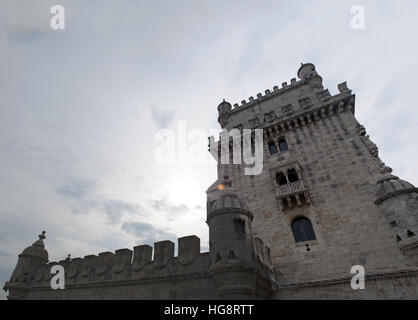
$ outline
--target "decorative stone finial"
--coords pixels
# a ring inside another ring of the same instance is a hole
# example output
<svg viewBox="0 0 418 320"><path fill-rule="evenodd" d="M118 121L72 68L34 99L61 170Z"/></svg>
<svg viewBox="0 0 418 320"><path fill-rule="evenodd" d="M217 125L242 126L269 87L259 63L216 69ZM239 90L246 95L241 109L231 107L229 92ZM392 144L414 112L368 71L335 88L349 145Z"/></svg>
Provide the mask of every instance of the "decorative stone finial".
<svg viewBox="0 0 418 320"><path fill-rule="evenodd" d="M389 168L391 167L384 165L386 164L383 164L380 169L380 172L385 175L385 174L389 174L393 172L392 168Z"/></svg>
<svg viewBox="0 0 418 320"><path fill-rule="evenodd" d="M46 235L46 231L42 231L42 233L43 234L39 235L39 239L42 240L44 240L46 238L45 233Z"/></svg>
<svg viewBox="0 0 418 320"><path fill-rule="evenodd" d="M365 136L367 132L366 131L365 127L362 125L358 124L357 129L358 134L361 136Z"/></svg>

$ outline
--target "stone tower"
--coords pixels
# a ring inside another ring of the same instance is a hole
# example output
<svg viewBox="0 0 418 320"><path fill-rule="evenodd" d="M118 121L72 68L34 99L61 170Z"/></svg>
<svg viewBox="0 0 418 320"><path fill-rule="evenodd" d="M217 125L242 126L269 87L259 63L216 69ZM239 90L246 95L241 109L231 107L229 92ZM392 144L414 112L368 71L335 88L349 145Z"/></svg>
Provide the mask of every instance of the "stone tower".
<svg viewBox="0 0 418 320"><path fill-rule="evenodd" d="M274 288L274 271L269 248L265 246L260 238L253 239L252 226L253 215L232 189L231 183L226 176L224 181L219 186L218 200L208 204L207 222L209 227L209 239L211 263L209 273L215 282L220 298L233 300L240 299L269 299Z"/></svg>
<svg viewBox="0 0 418 320"><path fill-rule="evenodd" d="M224 100L218 107L220 126L226 130L263 129L263 169L260 175L244 175L244 165L228 164L218 163L218 179L207 191L209 205L217 199L217 187L225 176L229 177L237 194L253 215L252 230L254 237L260 238L271 250L271 258L276 269L279 286L274 298L418 298L417 287L417 256L418 188L390 174L391 170L379 158L378 149L355 118L355 96L345 82L338 85L339 93L332 95L323 86L321 77L312 63L302 64L297 74L300 80L292 79L290 83L283 83L281 88L276 87L233 106ZM355 265L363 265L366 275L366 290L353 291L350 286L351 268Z"/></svg>

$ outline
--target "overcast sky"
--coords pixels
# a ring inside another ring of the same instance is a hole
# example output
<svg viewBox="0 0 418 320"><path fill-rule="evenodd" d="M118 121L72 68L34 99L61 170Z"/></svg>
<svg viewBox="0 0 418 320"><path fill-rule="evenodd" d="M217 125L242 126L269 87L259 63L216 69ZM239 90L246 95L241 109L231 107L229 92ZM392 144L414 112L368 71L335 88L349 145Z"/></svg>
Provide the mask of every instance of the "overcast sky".
<svg viewBox="0 0 418 320"><path fill-rule="evenodd" d="M0 0L0 287L9 279L20 252L36 240L42 229L47 231L46 245L51 261L64 259L69 252L74 257L170 239L176 242L177 237L194 234L202 238L202 250L207 250L206 201L205 191L216 179L216 165L160 165L155 162L155 132L162 128L176 129L179 121L185 121L188 129L203 129L209 137L211 129L218 128L216 107L224 98L233 104L295 77L301 62L313 62L332 94L337 93L337 85L345 80L356 95L356 115L379 148L381 159L394 169L393 173L418 186L418 112L418 40L418 4L417 0L391 1L242 1L205 1L41 0ZM66 11L66 30L52 30L50 8L55 4L62 4ZM365 8L365 30L351 29L351 7L359 4Z"/></svg>

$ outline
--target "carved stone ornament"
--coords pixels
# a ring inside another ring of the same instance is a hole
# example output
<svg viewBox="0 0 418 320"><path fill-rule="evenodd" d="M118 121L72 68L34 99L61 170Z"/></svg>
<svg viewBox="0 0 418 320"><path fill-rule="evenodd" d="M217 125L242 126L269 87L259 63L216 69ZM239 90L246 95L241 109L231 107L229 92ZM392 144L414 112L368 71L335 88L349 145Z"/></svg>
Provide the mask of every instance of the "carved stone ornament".
<svg viewBox="0 0 418 320"><path fill-rule="evenodd" d="M285 106L284 106L280 109L282 109L282 113L286 116L289 116L293 114L294 113L294 109L292 105L290 104Z"/></svg>

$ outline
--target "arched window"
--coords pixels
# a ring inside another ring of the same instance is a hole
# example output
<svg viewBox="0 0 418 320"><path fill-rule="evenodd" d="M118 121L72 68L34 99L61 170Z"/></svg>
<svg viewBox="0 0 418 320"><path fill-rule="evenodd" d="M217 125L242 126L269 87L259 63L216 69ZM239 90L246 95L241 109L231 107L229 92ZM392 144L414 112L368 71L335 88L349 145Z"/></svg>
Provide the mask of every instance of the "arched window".
<svg viewBox="0 0 418 320"><path fill-rule="evenodd" d="M275 141L271 141L271 143L270 141L268 145L269 147L269 151L271 155L276 154L278 153L278 149L275 143L273 142Z"/></svg>
<svg viewBox="0 0 418 320"><path fill-rule="evenodd" d="M288 170L288 178L290 183L297 182L299 179L298 174L295 169L292 169Z"/></svg>
<svg viewBox="0 0 418 320"><path fill-rule="evenodd" d="M295 220L294 220L292 224L292 228L294 236L296 242L303 242L315 240L316 238L311 222L308 219L304 218L299 218Z"/></svg>
<svg viewBox="0 0 418 320"><path fill-rule="evenodd" d="M286 140L283 138L279 140L279 150L282 152L288 150L288 146Z"/></svg>
<svg viewBox="0 0 418 320"><path fill-rule="evenodd" d="M281 185L286 185L288 183L287 180L286 176L281 172L280 172L276 174L276 181L278 185L283 186Z"/></svg>

